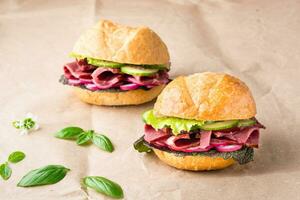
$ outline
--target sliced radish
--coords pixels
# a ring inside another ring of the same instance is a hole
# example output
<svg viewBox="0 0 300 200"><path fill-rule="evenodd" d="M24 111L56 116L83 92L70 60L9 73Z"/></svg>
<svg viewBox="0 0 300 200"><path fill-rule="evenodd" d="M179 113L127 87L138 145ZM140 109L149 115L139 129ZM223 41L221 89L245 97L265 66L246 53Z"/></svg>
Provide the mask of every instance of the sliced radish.
<svg viewBox="0 0 300 200"><path fill-rule="evenodd" d="M222 152L229 152L236 151L242 148L242 145L219 145L221 146L217 146L215 147L217 151Z"/></svg>
<svg viewBox="0 0 300 200"><path fill-rule="evenodd" d="M139 86L139 85L134 83L130 83L130 84L121 85L120 88L122 90L134 90L138 88Z"/></svg>
<svg viewBox="0 0 300 200"><path fill-rule="evenodd" d="M75 85L80 85L80 80L78 79L68 79L68 83L71 85L77 86Z"/></svg>
<svg viewBox="0 0 300 200"><path fill-rule="evenodd" d="M92 79L79 79L81 84L92 83L93 83Z"/></svg>
<svg viewBox="0 0 300 200"><path fill-rule="evenodd" d="M214 147L211 145L209 146L205 147L207 148L202 148L199 146L192 147L185 149L184 149L181 151L188 152L204 152L208 151L212 148Z"/></svg>
<svg viewBox="0 0 300 200"><path fill-rule="evenodd" d="M95 91L100 89L96 86L96 85L92 83L93 84L85 84L86 88L88 88L90 90Z"/></svg>

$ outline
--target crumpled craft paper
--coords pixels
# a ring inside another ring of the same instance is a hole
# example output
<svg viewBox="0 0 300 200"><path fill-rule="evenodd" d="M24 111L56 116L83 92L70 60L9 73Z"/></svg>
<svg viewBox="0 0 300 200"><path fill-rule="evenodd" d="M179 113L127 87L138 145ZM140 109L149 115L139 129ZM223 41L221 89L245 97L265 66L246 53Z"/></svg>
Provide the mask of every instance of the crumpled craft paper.
<svg viewBox="0 0 300 200"><path fill-rule="evenodd" d="M80 178L89 175L104 176L120 184L124 188L125 199L134 200L170 199L174 200L237 199L298 199L300 192L300 154L299 150L300 140L299 128L300 124L300 76L300 38L300 5L298 1L262 0L245 1L241 0L213 1L209 0L200 1L168 0L121 1L77 0L73 1L61 0L46 1L28 0L1 0L0 5L0 81L0 107L0 162L4 162L9 153L19 149L26 153L26 159L18 164L11 165L13 172L12 177L7 181L0 180L0 200L44 200L53 199L60 200L110 199L102 195L81 189ZM140 106L118 107L99 107L85 104L76 99L69 88L58 83L63 64L69 61L68 54L81 32L102 18L109 19L129 25L147 25L157 32L166 43L170 51L172 64L171 77L206 71L222 71L240 77L251 89L256 100L258 111L257 118L268 128L261 133L260 149L256 150L255 161L243 166L236 165L221 171L196 173L176 170L162 163L153 155L138 154L132 147L132 143L143 134L142 113L153 106L153 102ZM112 154L104 152L94 146L80 147L73 142L60 140L52 136L54 132L69 125L75 125L88 129L93 129L110 137L116 148ZM20 188L15 185L27 171L49 164L61 164L71 169L67 176L58 184L32 188ZM41 129L27 136L22 136L11 126L12 116L19 118L24 116L29 111L39 116Z"/></svg>

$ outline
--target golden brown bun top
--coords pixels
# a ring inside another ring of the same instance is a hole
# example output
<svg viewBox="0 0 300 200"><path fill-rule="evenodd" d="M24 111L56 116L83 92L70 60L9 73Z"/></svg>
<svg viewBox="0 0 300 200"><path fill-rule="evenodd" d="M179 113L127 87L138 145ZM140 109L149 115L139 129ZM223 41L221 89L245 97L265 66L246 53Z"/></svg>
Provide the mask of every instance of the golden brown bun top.
<svg viewBox="0 0 300 200"><path fill-rule="evenodd" d="M101 20L94 26L83 33L75 44L72 52L76 54L97 59L118 62L118 63L139 64L168 64L170 59L167 47L158 35L149 28L147 27L131 27L122 25L106 20Z"/></svg>
<svg viewBox="0 0 300 200"><path fill-rule="evenodd" d="M255 116L256 112L256 106L252 95L245 83L234 77L227 74L208 72L203 73L199 73L188 76L182 76L178 77L171 82L167 86L159 96L154 106L155 114L158 116L169 116L187 119L204 120L215 120L247 119Z"/></svg>

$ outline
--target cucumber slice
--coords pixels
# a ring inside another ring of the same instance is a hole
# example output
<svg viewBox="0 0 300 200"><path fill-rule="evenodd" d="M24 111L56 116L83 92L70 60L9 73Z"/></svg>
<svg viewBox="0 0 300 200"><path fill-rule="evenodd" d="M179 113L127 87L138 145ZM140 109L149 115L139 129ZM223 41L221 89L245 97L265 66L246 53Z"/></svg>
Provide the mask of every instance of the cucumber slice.
<svg viewBox="0 0 300 200"><path fill-rule="evenodd" d="M142 67L134 66L123 66L125 67L121 67L121 72L132 75L141 76L151 76L158 72L160 70L156 69L147 69Z"/></svg>
<svg viewBox="0 0 300 200"><path fill-rule="evenodd" d="M222 130L232 128L238 125L239 121L237 120L228 120L230 121L214 122L216 123L204 124L205 125L201 126L201 129L206 130L214 130L212 131L218 130Z"/></svg>
<svg viewBox="0 0 300 200"><path fill-rule="evenodd" d="M103 67L115 68L119 68L125 65L125 64L113 62L100 60L91 58L87 58L88 65L89 64L96 66Z"/></svg>
<svg viewBox="0 0 300 200"><path fill-rule="evenodd" d="M256 124L256 121L252 119L248 119L246 120L240 120L238 124L238 127L252 126L252 125Z"/></svg>

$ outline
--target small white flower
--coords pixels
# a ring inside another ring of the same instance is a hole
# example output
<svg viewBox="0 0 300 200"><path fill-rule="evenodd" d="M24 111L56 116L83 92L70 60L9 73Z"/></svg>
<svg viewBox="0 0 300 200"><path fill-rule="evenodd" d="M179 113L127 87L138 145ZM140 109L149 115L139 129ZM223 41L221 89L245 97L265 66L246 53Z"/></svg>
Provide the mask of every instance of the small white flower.
<svg viewBox="0 0 300 200"><path fill-rule="evenodd" d="M39 129L39 125L37 123L37 116L36 116L31 113L27 113L25 118L21 120L13 121L13 123L12 123L14 127L21 130L21 135L27 135L29 132L34 131Z"/></svg>

